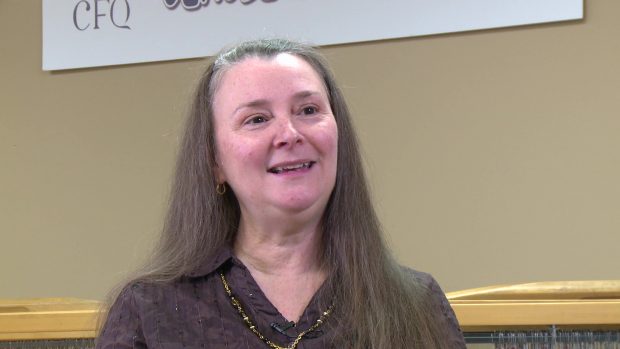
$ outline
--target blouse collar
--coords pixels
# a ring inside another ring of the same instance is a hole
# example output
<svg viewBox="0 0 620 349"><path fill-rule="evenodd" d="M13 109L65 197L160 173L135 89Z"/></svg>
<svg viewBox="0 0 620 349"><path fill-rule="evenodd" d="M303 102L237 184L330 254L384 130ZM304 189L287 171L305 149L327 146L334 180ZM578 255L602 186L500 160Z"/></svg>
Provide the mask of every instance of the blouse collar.
<svg viewBox="0 0 620 349"><path fill-rule="evenodd" d="M239 263L234 256L230 247L229 246L225 246L221 248L220 247L219 251L205 258L202 264L189 272L185 275L191 278L203 277L214 272L231 260L234 263Z"/></svg>

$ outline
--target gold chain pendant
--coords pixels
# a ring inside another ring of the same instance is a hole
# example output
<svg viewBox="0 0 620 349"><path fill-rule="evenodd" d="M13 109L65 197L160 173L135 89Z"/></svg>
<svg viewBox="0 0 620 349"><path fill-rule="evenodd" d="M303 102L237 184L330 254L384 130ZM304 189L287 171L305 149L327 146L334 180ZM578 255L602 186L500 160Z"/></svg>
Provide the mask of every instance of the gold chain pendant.
<svg viewBox="0 0 620 349"><path fill-rule="evenodd" d="M303 337L307 334L314 331L323 324L325 320L329 317L332 311L334 304L333 304L325 311L322 314L312 326L298 334L294 341L287 347L283 347L276 344L267 338L258 330L244 310L240 303L233 295L225 277L223 271L219 270L220 277L225 290L233 305L235 307L247 326L257 337L268 345L271 349L292 349L296 348Z"/></svg>

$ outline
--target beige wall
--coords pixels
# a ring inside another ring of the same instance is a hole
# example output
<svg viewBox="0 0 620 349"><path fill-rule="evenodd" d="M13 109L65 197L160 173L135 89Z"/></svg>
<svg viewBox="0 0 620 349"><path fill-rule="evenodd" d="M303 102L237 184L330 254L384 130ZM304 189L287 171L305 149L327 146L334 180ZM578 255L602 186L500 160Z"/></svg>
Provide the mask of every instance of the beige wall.
<svg viewBox="0 0 620 349"><path fill-rule="evenodd" d="M586 3L586 19L581 21L332 47L325 49L353 109L365 151L378 209L397 255L404 264L433 273L447 291L500 283L570 279L619 279L620 214L620 25L618 0L591 0ZM73 296L99 299L121 276L133 268L146 253L160 227L179 129L190 89L205 60L191 60L49 73L41 71L41 2L33 0L0 0L0 297Z"/></svg>

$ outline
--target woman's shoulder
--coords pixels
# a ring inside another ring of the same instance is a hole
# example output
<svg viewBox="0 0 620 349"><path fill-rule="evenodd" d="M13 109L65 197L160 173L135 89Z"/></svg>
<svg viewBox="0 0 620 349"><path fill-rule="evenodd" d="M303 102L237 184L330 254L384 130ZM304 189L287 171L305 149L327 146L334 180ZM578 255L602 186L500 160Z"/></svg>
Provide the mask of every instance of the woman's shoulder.
<svg viewBox="0 0 620 349"><path fill-rule="evenodd" d="M426 298L429 303L432 311L436 314L439 321L438 325L441 327L442 332L448 336L453 348L465 348L465 344L463 335L454 312L451 307L449 302L439 284L431 274L419 271L406 267L402 267L403 273L416 281L416 284L422 287L425 291Z"/></svg>
<svg viewBox="0 0 620 349"><path fill-rule="evenodd" d="M176 279L168 281L154 281L138 279L128 282L121 290L116 298L114 304L131 302L134 306L139 307L144 304L157 304L181 297L195 296L196 290L198 287L204 291L208 291L208 288L201 287L199 284L205 282L204 278L195 278L181 277Z"/></svg>
<svg viewBox="0 0 620 349"><path fill-rule="evenodd" d="M407 267L402 266L401 269L406 279L413 281L413 284L417 292L422 293L417 295L420 296L430 298L432 302L439 306L444 314L449 313L453 316L452 310L446 296L434 277L430 274Z"/></svg>
<svg viewBox="0 0 620 349"><path fill-rule="evenodd" d="M157 283L141 280L133 280L124 285L113 299L110 310L126 311L130 307L133 309L138 310L141 304L156 302L161 299L170 287L171 283Z"/></svg>
<svg viewBox="0 0 620 349"><path fill-rule="evenodd" d="M144 280L135 280L128 283L123 287L109 309L103 327L97 340L97 349L117 348L116 349L149 347L157 338L175 338L177 331L184 331L188 333L195 330L198 325L191 321L194 311L199 308L208 307L210 294L209 287L201 287L195 283L201 280L189 280L181 278L177 280L162 282L155 282ZM208 302L201 303L202 299Z"/></svg>
<svg viewBox="0 0 620 349"><path fill-rule="evenodd" d="M419 285L429 291L431 296L436 296L438 295L445 299L444 293L438 283L435 279L431 274L413 269L405 266L401 266L401 269L404 275L413 280Z"/></svg>
<svg viewBox="0 0 620 349"><path fill-rule="evenodd" d="M170 283L158 283L141 280L133 280L124 285L112 300L107 316L107 323L132 319L135 321L143 316L145 308L150 305L157 304L167 297L164 295L169 292L168 289L173 285Z"/></svg>

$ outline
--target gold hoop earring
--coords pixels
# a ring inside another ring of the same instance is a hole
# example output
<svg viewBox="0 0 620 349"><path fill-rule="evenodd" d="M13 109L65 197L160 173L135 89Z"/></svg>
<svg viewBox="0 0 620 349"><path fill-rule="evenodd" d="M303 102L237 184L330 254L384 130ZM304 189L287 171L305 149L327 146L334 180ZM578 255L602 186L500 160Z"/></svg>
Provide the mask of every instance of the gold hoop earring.
<svg viewBox="0 0 620 349"><path fill-rule="evenodd" d="M224 183L218 183L216 186L216 193L221 196L225 194L226 192L226 184Z"/></svg>

